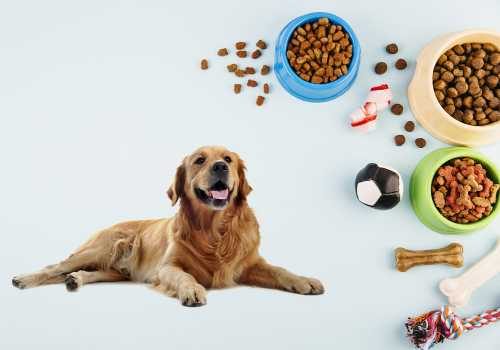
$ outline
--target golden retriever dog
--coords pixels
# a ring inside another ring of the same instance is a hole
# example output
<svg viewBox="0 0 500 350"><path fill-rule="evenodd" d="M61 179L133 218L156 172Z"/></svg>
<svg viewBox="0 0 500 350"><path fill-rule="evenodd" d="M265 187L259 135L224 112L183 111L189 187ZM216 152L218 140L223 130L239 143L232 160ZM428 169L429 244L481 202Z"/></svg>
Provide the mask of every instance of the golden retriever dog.
<svg viewBox="0 0 500 350"><path fill-rule="evenodd" d="M186 157L178 168L173 182L167 193L174 206L180 200L180 208L174 217L165 219L132 221L120 223L98 232L66 259L58 264L48 266L38 272L14 277L11 283L20 289L55 283L65 283L67 291L74 291L87 283L121 281L128 280L150 284L156 289L170 296L177 297L184 306L198 306L206 304L206 289L244 285L278 289L301 294L321 294L325 291L319 280L296 275L280 267L270 265L259 254L259 225L247 202L247 197L252 190L245 177L245 165L238 155L222 147L203 147Z"/></svg>

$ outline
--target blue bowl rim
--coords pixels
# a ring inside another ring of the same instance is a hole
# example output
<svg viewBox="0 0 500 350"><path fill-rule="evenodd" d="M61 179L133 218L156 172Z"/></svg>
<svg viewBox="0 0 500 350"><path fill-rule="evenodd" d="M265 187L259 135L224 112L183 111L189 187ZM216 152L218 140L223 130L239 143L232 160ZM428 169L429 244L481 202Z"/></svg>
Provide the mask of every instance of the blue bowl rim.
<svg viewBox="0 0 500 350"><path fill-rule="evenodd" d="M331 13L325 12L312 12L298 17L289 21L279 34L275 50L275 55L280 57L286 72L295 80L300 84L305 85L308 89L317 90L323 90L342 83L346 80L352 80L345 88L331 96L314 99L300 95L290 89L287 85L282 83L280 75L276 74L282 85L289 93L301 99L312 102L321 102L330 100L344 93L352 84L358 73L361 49L358 39L352 28L347 21ZM315 20L322 17L326 17L337 25L341 25L349 35L353 48L353 56L349 66L355 69L349 69L348 74L335 81L321 84L314 84L306 81L299 77L290 65L286 53L288 43L294 31L297 27Z"/></svg>

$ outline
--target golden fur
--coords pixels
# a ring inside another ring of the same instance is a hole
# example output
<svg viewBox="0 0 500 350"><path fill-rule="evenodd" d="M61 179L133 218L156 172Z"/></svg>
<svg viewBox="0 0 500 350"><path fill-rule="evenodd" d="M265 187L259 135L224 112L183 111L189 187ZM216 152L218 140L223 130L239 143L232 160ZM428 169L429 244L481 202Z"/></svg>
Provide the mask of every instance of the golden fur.
<svg viewBox="0 0 500 350"><path fill-rule="evenodd" d="M259 254L259 226L253 212L247 204L247 196L252 190L245 177L245 165L238 155L221 147L202 147L185 158L177 170L174 182L167 192L174 206L180 200L180 209L173 218L123 222L98 232L66 259L58 264L49 266L35 273L14 277L12 281L17 288L33 287L45 284L65 282L67 290L75 290L84 284L103 281L116 281L129 280L151 284L158 290L180 299L183 305L196 306L206 304L206 288L221 288L240 284L279 289L302 294L323 294L324 288L318 280L295 275L282 268L270 265ZM212 164L225 159L228 166L227 181L230 193L224 208L214 208L200 200L195 194L195 188L207 188ZM195 162L200 157L204 158L204 163L200 165Z"/></svg>

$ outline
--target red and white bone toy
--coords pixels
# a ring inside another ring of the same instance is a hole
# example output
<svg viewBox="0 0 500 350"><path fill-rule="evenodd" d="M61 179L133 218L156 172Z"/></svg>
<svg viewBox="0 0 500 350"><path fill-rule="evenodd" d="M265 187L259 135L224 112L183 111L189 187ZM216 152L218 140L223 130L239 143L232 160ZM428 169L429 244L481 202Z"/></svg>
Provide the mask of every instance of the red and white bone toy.
<svg viewBox="0 0 500 350"><path fill-rule="evenodd" d="M367 98L362 106L358 108L350 114L350 126L358 130L365 131L369 131L374 129L377 121L378 113L388 107L392 98L392 92L388 84L382 84L371 87Z"/></svg>
<svg viewBox="0 0 500 350"><path fill-rule="evenodd" d="M492 278L498 273L500 273L500 237L499 237L495 248L487 255L480 260L460 276L455 278L449 278L442 280L439 286L442 293L448 297L449 303L452 307L462 307L467 304L473 292L483 284Z"/></svg>

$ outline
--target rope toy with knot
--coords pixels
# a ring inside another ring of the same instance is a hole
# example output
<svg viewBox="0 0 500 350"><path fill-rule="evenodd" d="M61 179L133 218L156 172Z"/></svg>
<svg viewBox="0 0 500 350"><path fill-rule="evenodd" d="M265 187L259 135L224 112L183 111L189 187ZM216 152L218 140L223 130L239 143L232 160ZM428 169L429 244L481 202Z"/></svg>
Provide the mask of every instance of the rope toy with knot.
<svg viewBox="0 0 500 350"><path fill-rule="evenodd" d="M407 335L415 346L420 349L426 350L438 343L442 342L446 339L456 339L464 333L500 320L500 308L486 311L484 313L468 318L461 318L455 314L449 306L444 306L439 310L435 310L414 318L409 318L405 324Z"/></svg>

